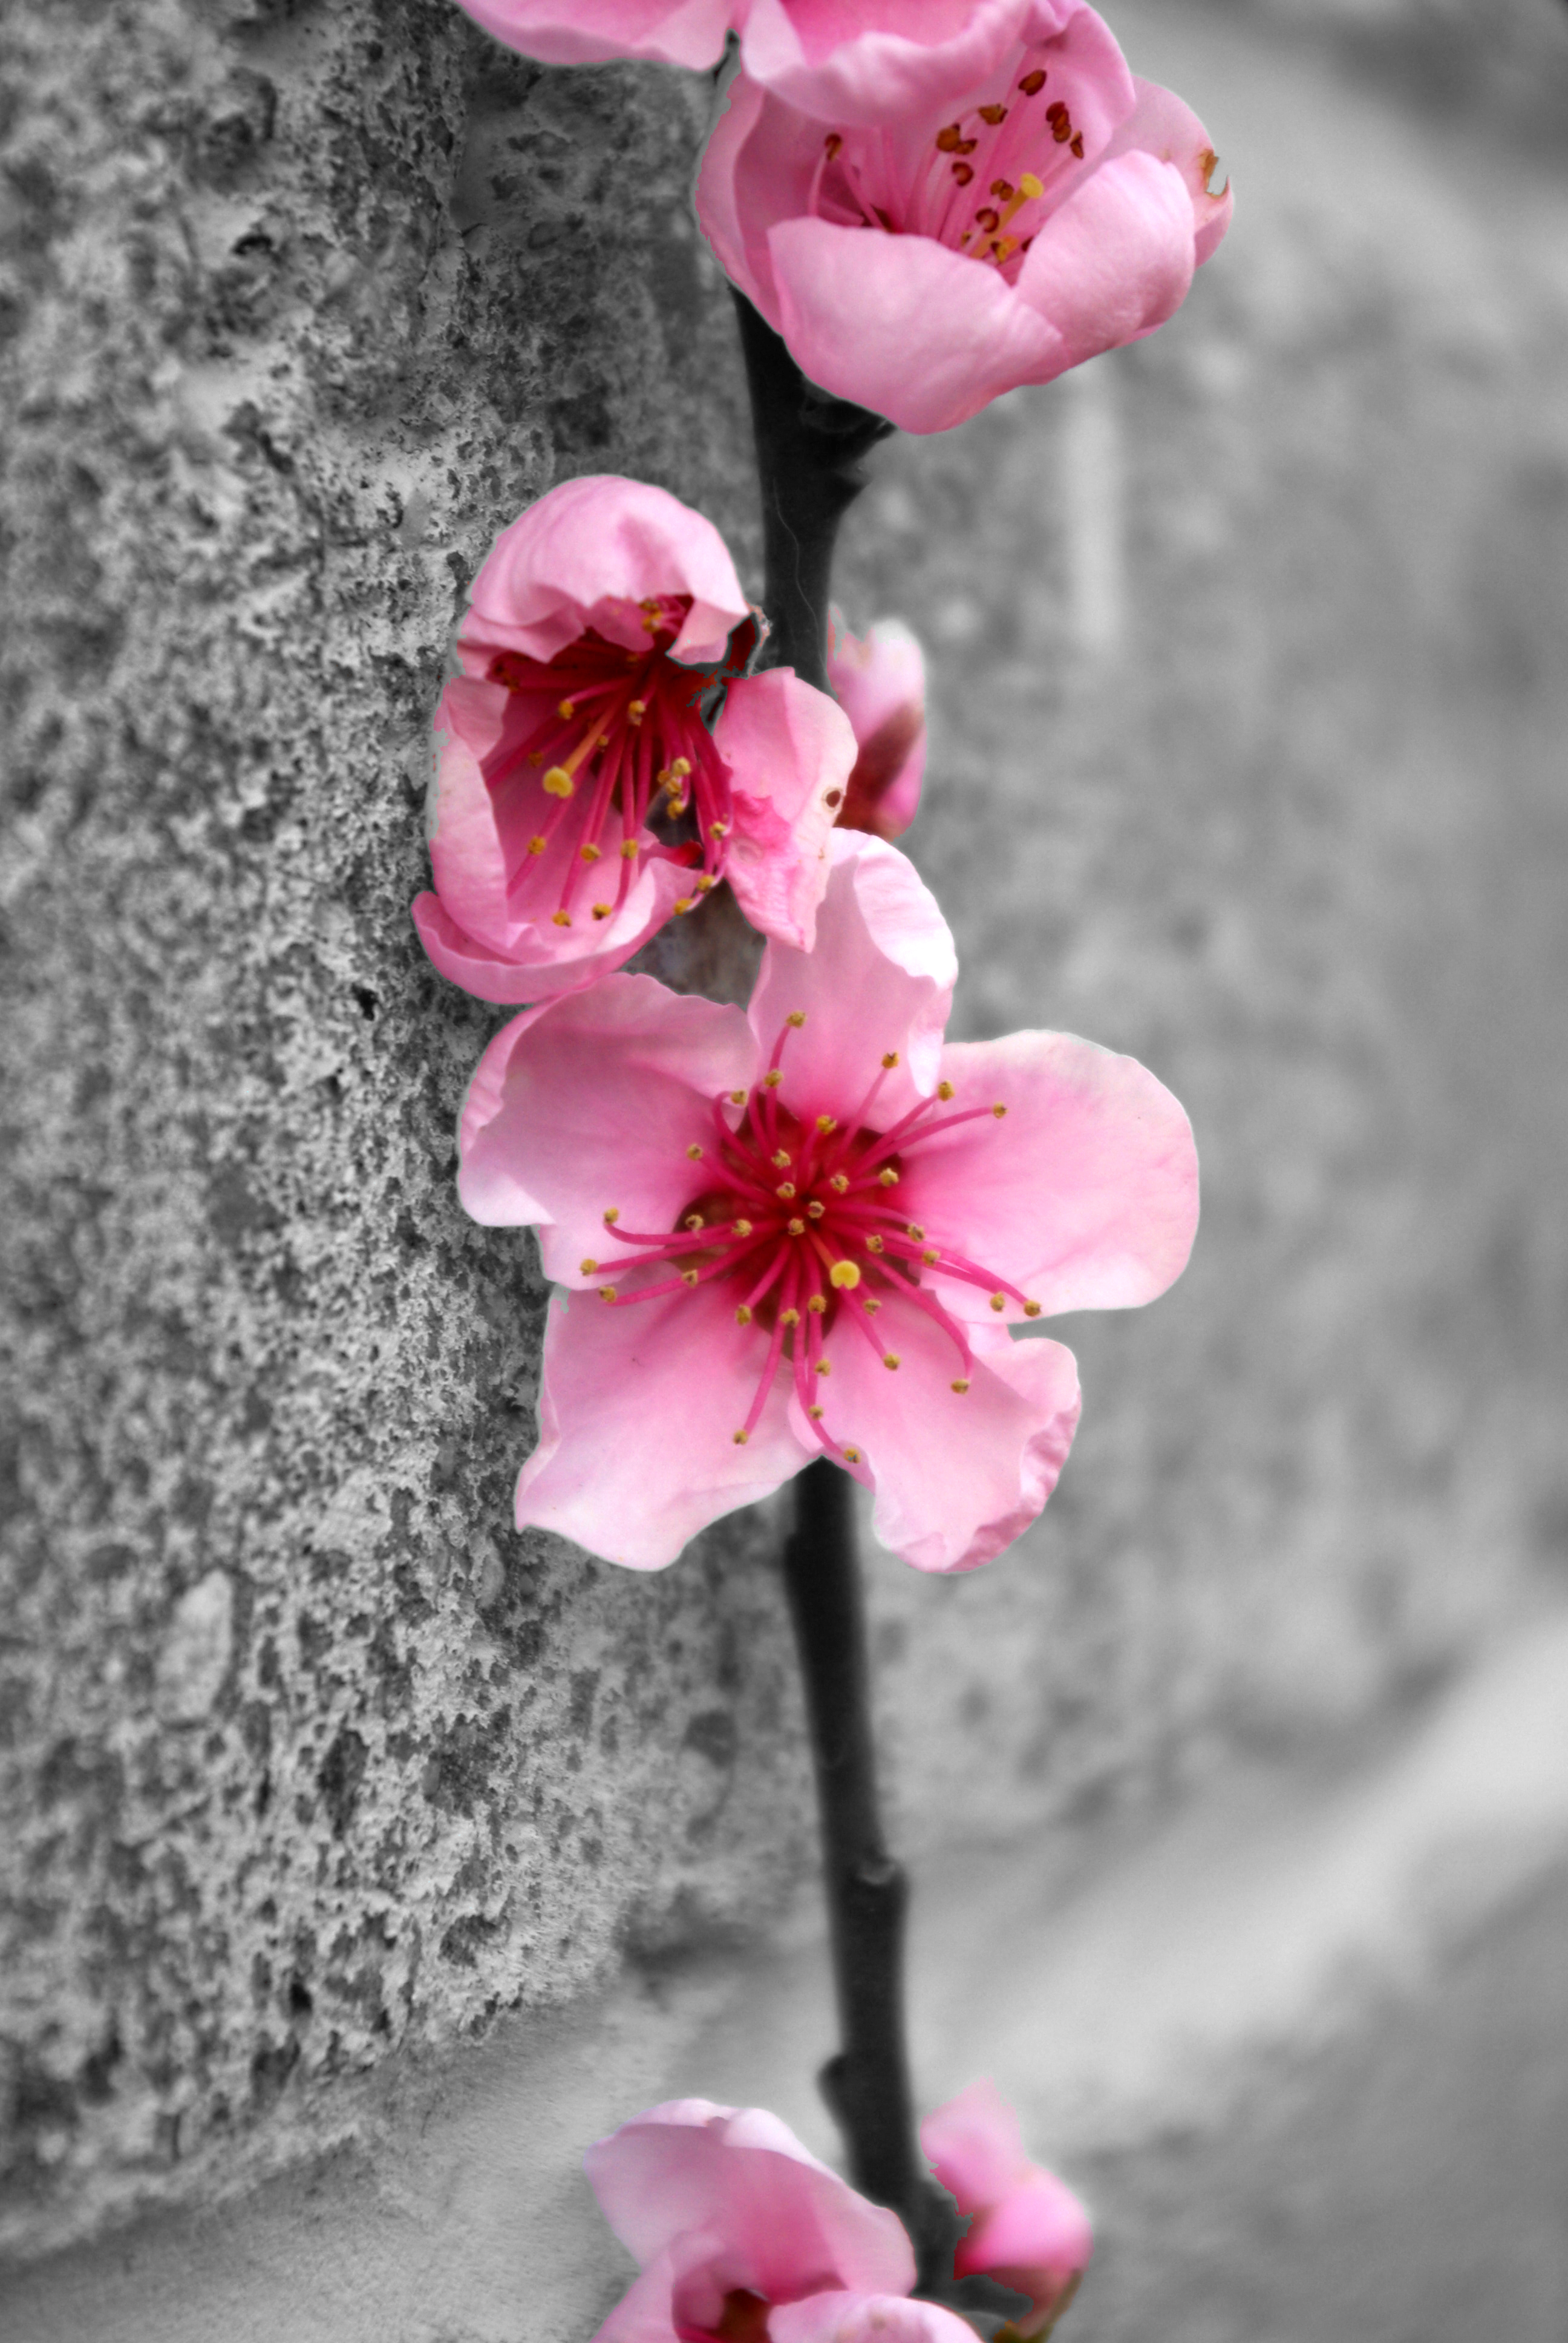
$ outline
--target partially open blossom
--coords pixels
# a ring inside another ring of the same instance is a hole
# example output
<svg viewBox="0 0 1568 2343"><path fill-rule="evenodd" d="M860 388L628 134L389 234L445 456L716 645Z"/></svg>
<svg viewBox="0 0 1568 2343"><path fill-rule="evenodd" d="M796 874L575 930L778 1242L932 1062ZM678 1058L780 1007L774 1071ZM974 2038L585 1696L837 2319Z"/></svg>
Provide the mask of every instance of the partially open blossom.
<svg viewBox="0 0 1568 2343"><path fill-rule="evenodd" d="M659 488L615 478L583 478L551 491L502 533L478 573L457 640L458 672L438 704L430 846L435 891L417 897L413 915L427 952L442 972L483 999L517 1003L578 988L623 963L669 917L686 911L725 878L754 925L809 950L828 870L826 845L857 754L851 725L832 700L786 669L740 675L755 628L725 545L709 522ZM708 706L724 686L722 708L710 729Z"/></svg>
<svg viewBox="0 0 1568 2343"><path fill-rule="evenodd" d="M827 667L829 685L855 730L858 752L839 819L839 828L867 830L890 840L902 835L918 810L926 755L925 672L920 645L910 628L896 618L879 620L861 639L849 633L837 608L830 611Z"/></svg>
<svg viewBox="0 0 1568 2343"><path fill-rule="evenodd" d="M972 2330L939 2307L908 2300L917 2271L909 2238L894 2212L869 2204L806 2150L779 2119L762 2109L735 2109L699 2099L663 2103L590 2147L584 2167L610 2227L640 2265L641 2275L598 2332L594 2343L972 2343Z"/></svg>
<svg viewBox="0 0 1568 2343"><path fill-rule="evenodd" d="M1197 1221L1197 1166L1186 1115L1141 1065L1070 1036L1028 1031L989 1043L943 1044L956 969L951 938L931 895L899 850L865 834L835 832L814 951L769 943L748 1013L625 975L512 1021L477 1067L461 1118L459 1192L471 1215L488 1225L537 1224L546 1272L560 1283L545 1336L539 1444L520 1475L516 1514L632 1568L661 1568L718 1515L765 1495L820 1453L873 1489L880 1540L923 1571L975 1567L1013 1540L1045 1503L1068 1452L1081 1404L1073 1357L1053 1341L1012 1342L1008 1327L1051 1312L1141 1303L1164 1290L1185 1264Z"/></svg>
<svg viewBox="0 0 1568 2343"><path fill-rule="evenodd" d="M1111 32L1091 8L1041 0L1010 48L982 76L959 75L873 129L843 114L827 125L741 70L705 154L696 197L702 226L727 272L783 339L809 380L916 433L948 428L1017 384L1048 382L1072 366L1151 332L1174 312L1230 222L1231 193L1211 194L1218 161L1203 125L1172 93L1132 77Z"/></svg>
<svg viewBox="0 0 1568 2343"><path fill-rule="evenodd" d="M508 45L545 62L577 63L627 56L706 69L719 61L729 30L739 31L747 72L808 113L857 123L880 120L989 72L1024 26L1064 19L1071 0L459 0L468 14Z"/></svg>
<svg viewBox="0 0 1568 2343"><path fill-rule="evenodd" d="M1075 2293L1093 2248L1089 2214L1072 2191L1050 2172L1030 2163L1024 2153L1016 2117L990 2080L972 2085L920 2126L921 2144L935 2173L971 2223L954 2257L957 2276L986 2275L1030 2298L1030 2313L1014 2322L1016 2332L1030 2339L1048 2334Z"/></svg>

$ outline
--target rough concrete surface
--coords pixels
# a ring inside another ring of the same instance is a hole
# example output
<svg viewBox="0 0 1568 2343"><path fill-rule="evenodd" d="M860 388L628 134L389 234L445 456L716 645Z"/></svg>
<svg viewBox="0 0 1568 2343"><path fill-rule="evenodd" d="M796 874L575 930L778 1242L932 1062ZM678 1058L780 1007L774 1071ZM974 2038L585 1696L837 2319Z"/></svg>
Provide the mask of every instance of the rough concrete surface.
<svg viewBox="0 0 1568 2343"><path fill-rule="evenodd" d="M459 593L495 528L558 476L619 468L684 493L754 553L744 418L725 297L684 207L704 98L678 75L504 65L443 0L13 0L4 24L7 468L7 1246L17 1435L0 1634L8 2248L34 2256L153 2198L200 2203L362 2121L355 2074L456 2051L499 2012L579 2002L616 1970L764 1924L806 1863L805 1773L767 1513L720 1528L665 1577L634 1579L508 1527L508 1485L529 1438L542 1292L526 1244L466 1224L452 1196L452 1117L493 1015L438 983L412 943L428 713ZM1565 1124L1562 619L1568 573L1568 176L1545 132L1512 136L1504 86L1466 123L1241 18L1141 6L1117 18L1132 61L1201 107L1241 190L1236 232L1165 334L936 441L890 443L847 534L841 592L852 620L901 608L933 654L932 781L912 847L960 934L961 1032L1060 1024L1145 1056L1192 1110L1206 1162L1206 1222L1190 1277L1157 1311L1067 1330L1085 1370L1085 1429L1047 1521L1008 1559L954 1586L873 1563L884 1732L900 1837L919 1855L980 1835L1019 1845L1211 1775L1234 1748L1302 1747L1416 1699L1562 1569ZM626 2033L606 2043L607 2099L635 2107L648 2061ZM683 980L725 968L694 935ZM541 2057L579 2020L534 2020Z"/></svg>

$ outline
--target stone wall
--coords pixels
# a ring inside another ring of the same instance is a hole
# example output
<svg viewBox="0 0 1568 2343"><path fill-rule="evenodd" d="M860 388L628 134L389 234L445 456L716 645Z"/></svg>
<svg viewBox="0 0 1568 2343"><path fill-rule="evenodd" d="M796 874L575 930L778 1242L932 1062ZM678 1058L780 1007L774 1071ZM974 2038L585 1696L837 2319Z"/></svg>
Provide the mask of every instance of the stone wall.
<svg viewBox="0 0 1568 2343"><path fill-rule="evenodd" d="M452 1195L454 1112L494 1014L438 982L412 942L428 713L461 591L496 527L559 476L622 468L708 510L751 570L756 523L729 307L685 207L705 105L695 82L642 68L548 73L501 60L442 0L14 1L5 25L8 368L7 916L15 1445L0 1649L8 2248L27 2257L155 2198L196 2204L362 2124L358 2075L449 2055L508 2010L548 2046L590 1988L766 1928L807 1868L809 1817L774 1551L777 1507L719 1527L664 1577L632 1578L509 1527L508 1484L529 1438L543 1291L526 1244L467 1224ZM901 608L932 650L934 746L927 809L909 842L960 934L963 1033L1059 1023L1145 1057L1191 1108L1206 1164L1206 1222L1190 1277L1153 1312L1066 1328L1085 1370L1085 1429L1049 1515L1012 1556L955 1585L872 1560L884 1730L900 1838L922 1857L984 1835L1015 1847L1207 1778L1238 1748L1310 1748L1390 1715L1536 1604L1563 1563L1564 1039L1562 612L1568 583L1568 178L1557 156L1491 132L1457 154L1443 118L1249 22L1141 6L1117 18L1131 58L1202 108L1241 190L1236 232L1165 334L935 441L891 443L848 531L840 589L852 620ZM658 963L677 981L725 966L699 930Z"/></svg>

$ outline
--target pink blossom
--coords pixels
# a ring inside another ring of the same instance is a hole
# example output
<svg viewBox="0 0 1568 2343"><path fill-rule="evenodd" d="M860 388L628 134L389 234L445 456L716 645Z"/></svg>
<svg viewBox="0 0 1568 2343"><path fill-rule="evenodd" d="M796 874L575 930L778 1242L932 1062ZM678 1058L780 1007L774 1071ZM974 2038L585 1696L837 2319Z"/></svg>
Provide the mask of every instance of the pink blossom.
<svg viewBox="0 0 1568 2343"><path fill-rule="evenodd" d="M925 669L920 644L910 630L898 618L885 618L875 623L862 640L849 633L836 608L830 614L827 664L829 685L854 729L859 751L839 820L839 828L864 830L891 840L909 828L918 809L926 755Z"/></svg>
<svg viewBox="0 0 1568 2343"><path fill-rule="evenodd" d="M728 274L782 337L809 380L916 433L949 428L1017 384L1047 382L1087 358L1150 333L1174 312L1230 222L1231 195L1208 192L1218 163L1205 128L1177 96L1132 77L1111 32L1091 8L1051 4L1033 10L1019 41L980 77L959 76L874 130L843 114L824 124L741 70L705 154L696 198L702 226Z"/></svg>
<svg viewBox="0 0 1568 2343"><path fill-rule="evenodd" d="M954 2258L957 2276L988 2275L1030 2298L1030 2312L1016 2323L1016 2330L1029 2339L1045 2335L1066 2308L1091 2257L1092 2233L1088 2213L1074 2194L1052 2174L1027 2160L1016 2117L989 2078L971 2086L922 2123L920 2140L938 2178L956 2200L960 2212L973 2217Z"/></svg>
<svg viewBox="0 0 1568 2343"><path fill-rule="evenodd" d="M943 1044L957 962L936 901L898 850L862 833L836 833L813 952L771 941L748 1011L671 993L649 979L621 977L515 1019L493 1041L477 1070L460 1121L460 1196L487 1225L537 1224L546 1272L559 1283L545 1342L539 1443L518 1481L517 1514L631 1568L664 1567L709 1521L769 1493L820 1453L873 1489L880 1540L922 1571L970 1569L1005 1547L1042 1508L1068 1452L1081 1404L1072 1354L1053 1341L1012 1342L1008 1327L1050 1312L1142 1303L1164 1290L1184 1266L1196 1225L1197 1161L1182 1109L1141 1065L1068 1035L1026 1031L995 1042Z"/></svg>
<svg viewBox="0 0 1568 2343"><path fill-rule="evenodd" d="M641 2275L595 2338L597 2343L972 2343L972 2332L951 2314L906 2299L917 2276L910 2243L895 2213L869 2203L806 2150L779 2119L762 2109L735 2110L699 2098L656 2106L588 2149L584 2167L611 2228L639 2263Z"/></svg>
<svg viewBox="0 0 1568 2343"><path fill-rule="evenodd" d="M578 988L624 962L659 927L727 878L748 917L763 930L809 950L827 872L826 842L856 759L852 728L832 700L784 669L731 680L711 731L703 703L744 662L755 628L728 552L712 525L659 488L614 478L586 478L558 487L502 533L478 573L456 643L458 669L438 705L430 848L436 891L417 897L413 917L428 954L444 974L486 1000L518 1003Z"/></svg>
<svg viewBox="0 0 1568 2343"><path fill-rule="evenodd" d="M808 113L842 122L870 123L900 115L988 74L1010 45L1065 20L1072 0L459 0L469 15L506 45L546 62L572 63L629 56L705 69L719 61L729 29L739 32L745 69L755 80Z"/></svg>

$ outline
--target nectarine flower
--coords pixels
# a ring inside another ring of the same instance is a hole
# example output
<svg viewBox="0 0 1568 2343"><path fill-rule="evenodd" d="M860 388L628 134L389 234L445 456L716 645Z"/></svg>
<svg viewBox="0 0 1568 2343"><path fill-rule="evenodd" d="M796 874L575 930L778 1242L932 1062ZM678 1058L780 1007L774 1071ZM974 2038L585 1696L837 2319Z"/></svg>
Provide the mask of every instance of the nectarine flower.
<svg viewBox="0 0 1568 2343"><path fill-rule="evenodd" d="M1016 2117L989 2078L970 2087L921 2124L920 2139L936 2175L970 2222L954 2257L957 2276L986 2275L1030 2298L1030 2311L1013 2323L1013 2331L1031 2343L1053 2328L1075 2293L1092 2252L1092 2227L1083 2205L1063 2182L1026 2157Z"/></svg>

